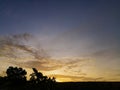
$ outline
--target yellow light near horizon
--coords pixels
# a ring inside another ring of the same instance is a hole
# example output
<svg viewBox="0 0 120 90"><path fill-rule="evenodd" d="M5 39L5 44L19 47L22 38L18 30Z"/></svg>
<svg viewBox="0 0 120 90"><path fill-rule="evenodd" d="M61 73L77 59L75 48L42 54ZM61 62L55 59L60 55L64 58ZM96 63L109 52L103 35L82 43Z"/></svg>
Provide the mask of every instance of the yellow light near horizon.
<svg viewBox="0 0 120 90"><path fill-rule="evenodd" d="M58 78L60 77L56 78L56 81L59 82L70 82L72 80L69 78Z"/></svg>
<svg viewBox="0 0 120 90"><path fill-rule="evenodd" d="M63 82L63 81L57 78L56 77L56 81L59 82Z"/></svg>

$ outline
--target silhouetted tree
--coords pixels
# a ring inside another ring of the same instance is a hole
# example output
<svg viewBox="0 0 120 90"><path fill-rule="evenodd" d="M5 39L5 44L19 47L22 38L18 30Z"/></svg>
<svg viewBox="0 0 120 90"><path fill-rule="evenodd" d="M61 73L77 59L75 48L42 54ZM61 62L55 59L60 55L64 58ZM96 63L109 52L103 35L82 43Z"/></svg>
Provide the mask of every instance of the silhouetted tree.
<svg viewBox="0 0 120 90"><path fill-rule="evenodd" d="M46 82L51 83L52 82L56 82L55 78L54 77L52 78L49 77L49 78L46 76L42 76L44 75L40 72L37 72L39 71L35 68L32 68L34 72L35 73L30 74L30 81L35 82L33 83Z"/></svg>
<svg viewBox="0 0 120 90"><path fill-rule="evenodd" d="M54 77L52 77L52 82L56 82L56 78Z"/></svg>
<svg viewBox="0 0 120 90"><path fill-rule="evenodd" d="M32 68L34 72L35 73L30 74L31 78L30 76L30 81L37 83L43 81L44 79L44 77L42 73L41 72L37 72L39 71L35 68Z"/></svg>
<svg viewBox="0 0 120 90"><path fill-rule="evenodd" d="M24 69L16 67L14 67L10 66L7 70L6 72L7 76L7 79L12 82L25 82L26 80L26 76L25 76L27 73Z"/></svg>

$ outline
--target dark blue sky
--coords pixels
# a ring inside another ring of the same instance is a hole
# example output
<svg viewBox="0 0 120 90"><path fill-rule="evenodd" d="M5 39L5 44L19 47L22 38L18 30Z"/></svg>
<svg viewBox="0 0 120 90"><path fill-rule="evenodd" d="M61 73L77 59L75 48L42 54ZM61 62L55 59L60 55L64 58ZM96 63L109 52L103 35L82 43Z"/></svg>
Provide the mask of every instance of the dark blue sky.
<svg viewBox="0 0 120 90"><path fill-rule="evenodd" d="M119 6L120 1L118 0L68 0L70 1L66 0L0 0L0 26L1 34L12 33L21 33L26 31L27 32L34 32L36 28L40 28L39 29L38 31L42 31L42 27L43 29L46 25L49 27L57 27L61 29L57 31L64 31L64 29L62 28L69 29L74 28L78 27L77 28L84 23L94 23L98 24L94 26L98 27L101 24L100 29L102 25L102 29L103 28L111 29L111 27L118 31L119 27L120 20L119 15L120 17L120 4ZM55 30L51 31L53 33L54 31Z"/></svg>

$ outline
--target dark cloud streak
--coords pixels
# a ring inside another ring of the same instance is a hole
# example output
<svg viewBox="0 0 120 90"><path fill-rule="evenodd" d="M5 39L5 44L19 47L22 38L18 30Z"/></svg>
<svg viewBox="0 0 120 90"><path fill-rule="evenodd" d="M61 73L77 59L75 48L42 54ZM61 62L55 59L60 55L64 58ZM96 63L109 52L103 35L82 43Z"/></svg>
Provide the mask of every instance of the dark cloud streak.
<svg viewBox="0 0 120 90"><path fill-rule="evenodd" d="M7 56L13 56L13 52L15 55L15 51L18 50L22 50L27 52L31 54L35 59L40 60L47 58L48 58L48 56L43 49L39 47L40 48L35 47L37 48L32 48L32 46L26 45L25 42L26 42L32 38L33 37L29 34L25 33L26 34L21 34L9 36L4 37L0 38L0 47L1 51L7 52L10 52L8 53L9 55ZM3 53L3 56L6 56L5 53L1 52L1 56ZM11 51L6 51L8 50L5 51L5 50L6 48L10 50Z"/></svg>

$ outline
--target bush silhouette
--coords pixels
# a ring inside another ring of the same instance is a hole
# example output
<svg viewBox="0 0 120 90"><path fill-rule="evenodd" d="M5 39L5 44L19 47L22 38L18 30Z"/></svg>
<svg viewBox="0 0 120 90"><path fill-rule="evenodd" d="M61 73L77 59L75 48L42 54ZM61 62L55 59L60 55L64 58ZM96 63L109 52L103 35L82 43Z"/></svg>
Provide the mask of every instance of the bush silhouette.
<svg viewBox="0 0 120 90"><path fill-rule="evenodd" d="M7 76L6 78L8 78L6 79L12 82L16 82L14 83L18 82L17 83L21 82L25 82L26 80L26 76L25 76L27 73L24 69L16 67L14 67L10 66L7 70L6 72Z"/></svg>
<svg viewBox="0 0 120 90"><path fill-rule="evenodd" d="M41 72L37 72L39 71L35 68L32 68L34 72L34 73L31 74L30 76L31 76L30 80L36 80L34 81L39 82L43 80L43 74Z"/></svg>
<svg viewBox="0 0 120 90"><path fill-rule="evenodd" d="M56 82L55 78L53 76L52 80L49 76L49 79L46 75L45 77L41 72L37 72L39 71L35 68L32 68L34 73L30 74L30 81L36 83L40 83L41 82L45 83Z"/></svg>

